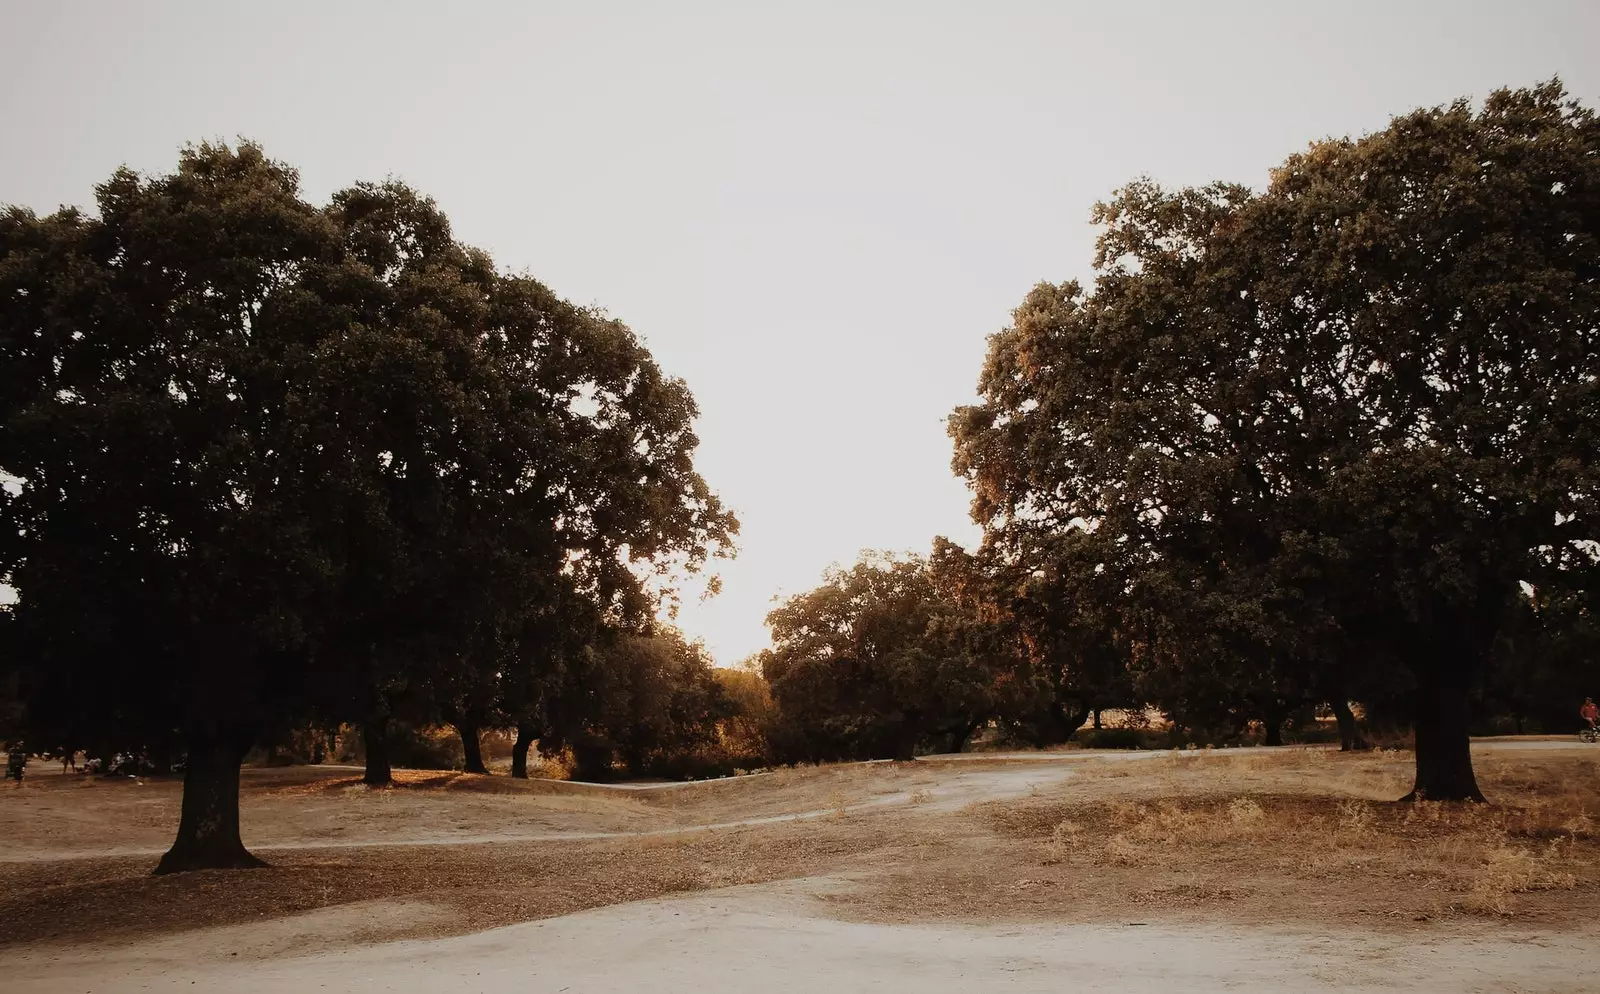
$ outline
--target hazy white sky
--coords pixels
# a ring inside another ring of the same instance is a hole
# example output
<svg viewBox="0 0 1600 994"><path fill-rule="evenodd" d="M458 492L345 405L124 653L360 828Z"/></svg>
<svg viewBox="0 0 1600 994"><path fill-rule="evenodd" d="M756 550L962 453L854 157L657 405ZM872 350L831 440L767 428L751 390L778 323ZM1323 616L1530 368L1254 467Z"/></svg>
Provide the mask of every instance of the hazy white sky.
<svg viewBox="0 0 1600 994"><path fill-rule="evenodd" d="M184 142L246 136L297 167L313 201L356 180L397 176L438 199L462 238L580 303L600 303L643 335L666 370L687 379L702 408L700 469L744 521L739 560L723 566L724 595L702 605L690 598L679 621L728 665L767 644L763 618L774 595L800 592L865 547L926 551L935 533L975 541L963 486L951 477L943 417L971 397L985 343L1035 281L1088 276L1091 204L1137 174L1176 184L1222 179L1260 184L1271 166L1312 139L1382 128L1390 113L1559 75L1587 103L1600 96L1600 1L1454 2L789 3L92 3L0 1L0 200L45 209L83 203L118 164L167 171Z"/></svg>

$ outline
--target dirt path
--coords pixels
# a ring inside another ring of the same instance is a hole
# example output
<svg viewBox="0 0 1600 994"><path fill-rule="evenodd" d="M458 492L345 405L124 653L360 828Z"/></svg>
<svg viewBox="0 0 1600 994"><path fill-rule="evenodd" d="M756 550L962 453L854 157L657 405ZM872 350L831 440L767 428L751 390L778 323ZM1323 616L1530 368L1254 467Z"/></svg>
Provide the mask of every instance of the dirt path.
<svg viewBox="0 0 1600 994"><path fill-rule="evenodd" d="M378 846L425 847L510 843L644 839L812 820L897 805L920 804L929 812L955 811L971 803L1020 797L1042 788L1058 784L1075 775L1072 769L1047 770L1024 766L971 771L930 763L921 778L927 785L898 790L859 800L776 814L635 831L519 831L513 826L491 832L430 833L396 838L309 839L286 842L250 843L249 848L257 852L356 849ZM26 848L0 847L0 863L77 860L116 857L161 856L166 846L106 846L91 848ZM728 781L647 785L709 788ZM574 784L574 790L608 785Z"/></svg>
<svg viewBox="0 0 1600 994"><path fill-rule="evenodd" d="M827 916L815 896L843 885L838 881L810 879L640 902L441 940L396 942L300 957L259 957L262 942L308 930L358 930L369 917L429 914L426 906L354 906L248 926L211 929L87 956L39 949L0 954L0 967L11 993L224 990L246 994L299 994L304 991L567 992L574 994L773 992L912 990L924 992L1084 990L1128 994L1239 991L1545 992L1570 989L1592 962L1596 934L1527 935L1496 924L1468 925L1423 937L1334 930L1304 931L1149 923L1114 925L889 925L842 922Z"/></svg>
<svg viewBox="0 0 1600 994"><path fill-rule="evenodd" d="M1299 748L934 757L914 763L843 764L692 784L609 787L408 771L393 790L369 791L346 769L251 770L245 781L246 842L273 855L265 871L149 877L177 814L179 783L37 778L0 796L0 952L0 988L11 991L580 991L1048 990L1565 991L1600 945L1600 813L1587 786L1600 771L1600 748L1553 740L1475 743L1484 785L1501 804L1460 808L1392 805L1410 779L1409 756Z"/></svg>
<svg viewBox="0 0 1600 994"><path fill-rule="evenodd" d="M378 810L390 816L383 826L370 822L353 832L347 809L351 797L324 797L321 831L316 830L317 816L297 797L292 812L258 808L245 811L245 840L251 849L265 853L304 850L350 850L381 846L417 847L655 838L802 821L910 804L922 805L928 812L953 812L976 802L1006 800L1055 787L1095 767L1158 761L1246 760L1326 751L1325 747L1286 746L1204 751L1072 751L934 755L900 767L900 782L881 783L867 792L847 786L832 797L819 793L784 795L784 773L763 773L710 781L622 784L533 781L546 808L516 807L532 796L462 797L456 803L463 808L478 800L486 806L449 824L407 812L399 795ZM104 823L92 832L73 822L77 809L36 807L16 826L24 832L0 834L0 864L121 857L156 857L165 851L176 814L177 782L111 783L101 790L145 793L149 802L131 811L120 838L106 835ZM1571 753L1600 755L1600 748L1567 738L1479 740L1473 746L1476 755ZM831 767L844 781L895 767L885 760ZM668 825L676 811L725 797L726 801L709 816L688 816ZM315 778L359 769L353 767L309 767L298 775ZM286 775L283 770L247 770L245 785ZM752 791L765 792L764 809L745 813ZM28 783L66 782L57 775L47 774Z"/></svg>

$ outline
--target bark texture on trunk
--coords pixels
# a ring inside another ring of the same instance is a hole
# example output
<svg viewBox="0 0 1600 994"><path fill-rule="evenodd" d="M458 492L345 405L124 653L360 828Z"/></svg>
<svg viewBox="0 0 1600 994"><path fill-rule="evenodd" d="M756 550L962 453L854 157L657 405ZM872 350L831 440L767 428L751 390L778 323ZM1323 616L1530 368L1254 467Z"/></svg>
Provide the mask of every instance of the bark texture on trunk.
<svg viewBox="0 0 1600 994"><path fill-rule="evenodd" d="M1341 751L1346 752L1370 749L1370 745L1361 734L1354 714L1348 702L1339 697L1330 702L1330 707L1335 716L1340 736Z"/></svg>
<svg viewBox="0 0 1600 994"><path fill-rule="evenodd" d="M180 826L173 846L164 854L154 872L160 874L206 869L254 868L267 865L246 850L240 837L239 795L240 767L245 750L229 736L212 733L192 733L188 738L188 750L181 806Z"/></svg>
<svg viewBox="0 0 1600 994"><path fill-rule="evenodd" d="M527 759L530 748L535 738L532 727L519 724L512 752L511 777L526 779L528 775L527 768Z"/></svg>
<svg viewBox="0 0 1600 994"><path fill-rule="evenodd" d="M1485 798L1476 782L1470 754L1469 707L1465 675L1442 661L1419 675L1414 718L1416 777L1413 789L1403 800L1458 801L1484 802Z"/></svg>
<svg viewBox="0 0 1600 994"><path fill-rule="evenodd" d="M382 787L391 786L393 782L387 735L388 727L388 718L384 716L374 716L362 725L362 732L365 751L365 769L363 782L369 786Z"/></svg>
<svg viewBox="0 0 1600 994"><path fill-rule="evenodd" d="M474 724L464 723L456 726L463 744L464 754L464 770L469 773L482 774L488 773L482 754L481 748L480 729Z"/></svg>

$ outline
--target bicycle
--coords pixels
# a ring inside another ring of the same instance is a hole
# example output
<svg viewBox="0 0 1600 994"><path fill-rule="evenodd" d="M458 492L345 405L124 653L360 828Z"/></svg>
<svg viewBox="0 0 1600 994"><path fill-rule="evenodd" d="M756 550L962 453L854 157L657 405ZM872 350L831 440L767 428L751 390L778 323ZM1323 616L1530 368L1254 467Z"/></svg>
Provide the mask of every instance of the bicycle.
<svg viewBox="0 0 1600 994"><path fill-rule="evenodd" d="M1592 743L1600 742L1600 728L1592 725L1579 730L1581 731L1577 734L1581 742Z"/></svg>

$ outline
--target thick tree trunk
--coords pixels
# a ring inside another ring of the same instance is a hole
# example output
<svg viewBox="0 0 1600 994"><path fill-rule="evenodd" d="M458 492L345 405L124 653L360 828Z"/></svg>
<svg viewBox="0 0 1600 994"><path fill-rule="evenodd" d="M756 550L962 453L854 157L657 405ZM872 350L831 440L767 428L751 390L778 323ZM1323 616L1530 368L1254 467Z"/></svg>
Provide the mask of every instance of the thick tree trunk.
<svg viewBox="0 0 1600 994"><path fill-rule="evenodd" d="M154 872L160 874L206 869L254 868L266 865L244 849L240 834L239 798L240 766L245 750L225 735L195 733L189 736L178 835L173 845L160 860Z"/></svg>
<svg viewBox="0 0 1600 994"><path fill-rule="evenodd" d="M392 772L387 738L388 720L387 716L373 716L361 726L365 751L365 769L363 782L369 786L382 787L392 786Z"/></svg>
<svg viewBox="0 0 1600 994"><path fill-rule="evenodd" d="M1263 722L1264 730L1264 744L1268 746L1283 746L1282 727L1286 719L1285 709L1275 703L1270 703L1264 708L1265 714Z"/></svg>
<svg viewBox="0 0 1600 994"><path fill-rule="evenodd" d="M1092 728L1096 731L1102 730L1102 711L1098 708L1092 709Z"/></svg>
<svg viewBox="0 0 1600 994"><path fill-rule="evenodd" d="M1043 746L1057 745L1069 741L1077 730L1081 728L1090 715L1090 708L1086 705L1074 705L1070 711L1061 701L1057 700L1052 702L1041 734L1037 736L1036 745Z"/></svg>
<svg viewBox="0 0 1600 994"><path fill-rule="evenodd" d="M1466 801L1484 802L1484 798L1476 782L1470 754L1469 707L1465 675L1442 661L1429 672L1420 673L1414 716L1416 775L1413 791L1401 800Z"/></svg>
<svg viewBox="0 0 1600 994"><path fill-rule="evenodd" d="M1357 751L1369 749L1371 745L1362 737L1353 712L1346 700L1337 697L1329 703L1335 716L1339 732L1342 752Z"/></svg>
<svg viewBox="0 0 1600 994"><path fill-rule="evenodd" d="M464 723L457 725L457 729L463 743L465 772L479 774L488 774L482 755L480 733L479 728L473 724Z"/></svg>
<svg viewBox="0 0 1600 994"><path fill-rule="evenodd" d="M535 738L532 728L526 725L519 725L512 753L511 777L524 779L528 778L527 765L527 759L530 748Z"/></svg>

